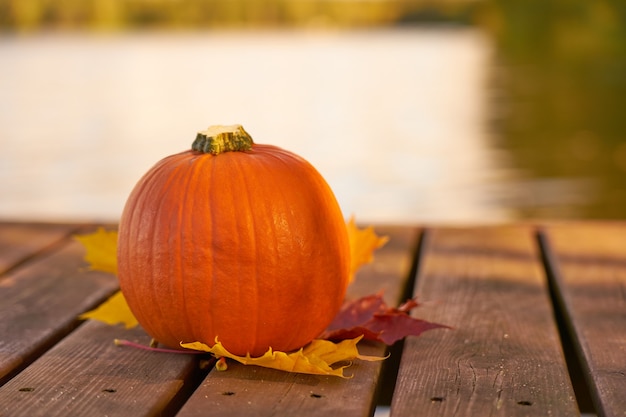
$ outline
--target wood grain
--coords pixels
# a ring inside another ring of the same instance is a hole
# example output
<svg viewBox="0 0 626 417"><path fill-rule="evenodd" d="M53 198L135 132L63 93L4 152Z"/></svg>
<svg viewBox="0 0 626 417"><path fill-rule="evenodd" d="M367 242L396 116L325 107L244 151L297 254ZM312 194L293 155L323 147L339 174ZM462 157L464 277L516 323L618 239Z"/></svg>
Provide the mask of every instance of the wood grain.
<svg viewBox="0 0 626 417"><path fill-rule="evenodd" d="M293 374L250 366L244 366L230 362L229 369L225 372L212 371L179 413L178 417L205 416L209 409L212 416L296 416L301 417L327 415L356 416L372 416L376 402L376 395L383 363L357 361L345 371L352 379ZM348 298L355 298L384 290L386 301L393 305L398 303L404 295L403 290L412 265L413 254L418 235L417 230L413 229L388 227L376 230L380 234L389 235L391 241L376 253L374 263L363 267L349 289ZM362 354L380 356L386 355L386 347L380 344L360 343L358 348Z"/></svg>
<svg viewBox="0 0 626 417"><path fill-rule="evenodd" d="M437 330L406 340L391 409L391 416L573 416L578 414L574 393L569 380L550 301L548 287L542 267L534 232L530 227L500 227L475 228L439 228L427 232L415 293L427 304L418 311L421 318L453 326L454 330Z"/></svg>
<svg viewBox="0 0 626 417"><path fill-rule="evenodd" d="M0 384L62 338L78 325L78 315L96 306L105 299L118 288L117 280L113 275L87 270L83 258L84 250L78 242L68 238L54 250L43 253L10 270L0 282L0 345Z"/></svg>
<svg viewBox="0 0 626 417"><path fill-rule="evenodd" d="M11 268L12 268L43 251L50 248L55 244L65 239L72 233L78 230L76 225L51 224L31 223L16 223L0 222L0 284L2 279L1 275Z"/></svg>
<svg viewBox="0 0 626 417"><path fill-rule="evenodd" d="M597 413L601 416L624 416L626 411L626 224L577 223L548 226L544 230L545 245L552 275L562 308L586 377Z"/></svg>
<svg viewBox="0 0 626 417"><path fill-rule="evenodd" d="M141 328L129 330L89 320L23 371L0 388L0 415L13 417L124 416L138 417L167 415L175 411L198 383L200 372L197 356L186 354L173 354L149 352L128 347L114 346L113 339L123 337L145 344L150 341Z"/></svg>

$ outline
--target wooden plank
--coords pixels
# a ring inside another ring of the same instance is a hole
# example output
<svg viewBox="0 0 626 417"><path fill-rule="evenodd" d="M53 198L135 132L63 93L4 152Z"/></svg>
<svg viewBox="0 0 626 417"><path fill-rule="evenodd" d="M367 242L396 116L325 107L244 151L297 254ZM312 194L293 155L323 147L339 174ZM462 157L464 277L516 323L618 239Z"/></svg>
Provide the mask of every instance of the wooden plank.
<svg viewBox="0 0 626 417"><path fill-rule="evenodd" d="M540 261L536 239L532 228L499 226L480 228L442 228L427 232L415 292L426 304L417 312L421 318L449 325L456 329L427 332L418 338L406 338L390 416L527 416L531 415L568 416L579 415L554 320L548 288Z"/></svg>
<svg viewBox="0 0 626 417"><path fill-rule="evenodd" d="M17 223L0 222L0 276L11 268L23 262L33 256L61 241L77 230L77 226L57 224Z"/></svg>
<svg viewBox="0 0 626 417"><path fill-rule="evenodd" d="M150 341L141 328L129 330L92 321L85 323L23 371L0 388L0 415L13 417L122 416L131 416L135 417L169 415L175 411L201 379L198 355L158 353L113 345L113 339L123 337L146 345Z"/></svg>
<svg viewBox="0 0 626 417"><path fill-rule="evenodd" d="M584 371L598 416L624 416L626 411L626 223L577 223L547 226L544 233L546 251L561 306Z"/></svg>
<svg viewBox="0 0 626 417"><path fill-rule="evenodd" d="M371 416L374 409L379 380L383 363L358 361L345 371L352 379L295 374L230 363L227 372L212 371L177 416L181 417L204 416L209 409L212 416L270 416L281 415L302 417L325 415L358 416ZM361 269L349 290L349 298L355 298L385 290L385 300L393 306L403 298L403 289L412 266L412 259L418 231L414 229L388 227L377 230L379 234L390 235L390 241L385 247L377 252L374 263ZM371 343L359 343L359 349L362 354L383 356L387 352L384 345Z"/></svg>
<svg viewBox="0 0 626 417"><path fill-rule="evenodd" d="M0 384L21 369L78 325L78 315L94 307L118 288L117 280L113 275L87 270L83 259L84 251L81 244L68 238L63 246L36 258L10 271L0 282L0 339Z"/></svg>

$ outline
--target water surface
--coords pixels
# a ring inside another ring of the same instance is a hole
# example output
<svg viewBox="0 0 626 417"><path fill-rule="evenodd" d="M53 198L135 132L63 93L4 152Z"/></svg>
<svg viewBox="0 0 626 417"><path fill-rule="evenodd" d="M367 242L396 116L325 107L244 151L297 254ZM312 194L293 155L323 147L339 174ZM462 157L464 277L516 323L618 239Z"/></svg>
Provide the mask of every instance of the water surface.
<svg viewBox="0 0 626 417"><path fill-rule="evenodd" d="M161 157L189 148L196 132L212 124L242 123L258 143L272 143L300 154L316 166L334 190L345 214L367 222L483 222L504 221L514 217L509 185L515 173L504 150L492 147L487 127L492 46L488 38L478 30L413 28L366 31L216 31L196 33L50 34L0 38L0 218L118 220L127 195L140 176Z"/></svg>

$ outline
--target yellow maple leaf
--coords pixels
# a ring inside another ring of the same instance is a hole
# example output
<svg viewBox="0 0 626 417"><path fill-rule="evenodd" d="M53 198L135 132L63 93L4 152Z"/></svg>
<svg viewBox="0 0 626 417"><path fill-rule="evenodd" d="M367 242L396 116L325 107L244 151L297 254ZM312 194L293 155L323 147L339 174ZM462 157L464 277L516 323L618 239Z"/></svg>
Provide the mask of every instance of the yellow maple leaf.
<svg viewBox="0 0 626 417"><path fill-rule="evenodd" d="M253 365L290 372L345 377L343 370L350 365L350 361L357 359L372 361L385 359L382 357L360 356L356 346L362 336L353 339L344 340L338 343L317 339L297 351L289 353L274 351L270 348L262 357L238 356L231 353L216 339L215 344L211 347L201 342L181 343L184 348L212 353L217 358L226 357L246 365ZM341 362L345 363L335 367L332 366Z"/></svg>
<svg viewBox="0 0 626 417"><path fill-rule="evenodd" d="M88 234L76 235L75 238L85 247L86 251L84 258L90 265L90 269L117 274L117 239L118 235L116 231L106 231L103 227L99 227L96 232Z"/></svg>
<svg viewBox="0 0 626 417"><path fill-rule="evenodd" d="M363 265L372 262L373 258L373 252L384 245L388 240L387 236L379 237L371 226L364 229L359 229L356 225L354 217L351 217L347 225L348 234L351 251L351 270L350 281L352 281L357 271Z"/></svg>
<svg viewBox="0 0 626 417"><path fill-rule="evenodd" d="M121 291L117 291L114 295L95 309L82 314L78 317L81 319L94 319L110 325L115 325L119 323L123 324L128 329L137 326L138 322L132 313Z"/></svg>

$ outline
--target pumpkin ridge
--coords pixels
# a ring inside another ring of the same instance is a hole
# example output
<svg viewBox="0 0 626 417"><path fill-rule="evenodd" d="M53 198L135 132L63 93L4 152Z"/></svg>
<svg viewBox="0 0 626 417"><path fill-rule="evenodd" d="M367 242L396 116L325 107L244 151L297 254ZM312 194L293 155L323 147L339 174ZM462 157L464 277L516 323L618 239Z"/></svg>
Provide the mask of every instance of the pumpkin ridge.
<svg viewBox="0 0 626 417"><path fill-rule="evenodd" d="M258 150L260 156L256 161L258 165L263 171L262 175L272 184L276 183L275 175L275 171L268 162L268 156L271 156L265 150L265 146L261 145ZM272 191L275 196L275 201L286 201L282 187L278 186L273 188ZM282 259L283 253L275 246L276 249L272 261L280 265L284 263ZM273 213L269 213L272 220L271 224L272 230L271 236L277 236L277 230L275 220ZM289 279L289 277L282 277L274 276L270 278L277 280L284 279ZM289 224L291 224L291 218L285 220ZM273 244L277 246L277 242L274 239ZM273 312L264 312L267 314L273 314ZM276 346L267 346L272 348L276 348ZM280 336L284 338L284 335Z"/></svg>
<svg viewBox="0 0 626 417"><path fill-rule="evenodd" d="M281 157L275 154L273 149L272 152L267 152L270 148L278 148L271 145L263 145L264 156L269 156L270 164L266 158L263 162L264 168L275 178L281 184L281 174L271 165L278 164L281 166L281 171L284 170L288 172L292 170L294 157L288 153L281 153ZM299 336L299 328L297 327L286 334L281 335L284 344L289 346L294 344L294 340ZM285 212L286 219L285 220L287 224L292 225L296 222L298 215L289 207L291 209ZM274 188L274 192L278 191L282 200L286 201L291 200L286 197L285 189L282 186ZM281 264L285 263L284 256L278 247L276 251L278 258L277 262ZM300 277L295 277L277 276L273 279L281 280L300 279ZM276 225L272 221L274 229L273 236L276 236ZM294 269L301 270L303 266L299 265ZM284 306L279 307L284 309ZM300 296L298 293L296 296Z"/></svg>
<svg viewBox="0 0 626 417"><path fill-rule="evenodd" d="M198 176L203 176L205 180L197 180L193 195L199 194L200 198L192 199L192 214L189 218L190 222L190 230L197 230L196 218L203 223L200 229L204 232L199 235L192 233L194 237L193 246L198 247L203 247L201 258L202 266L206 269L203 278L202 294L199 298L193 317L201 313L203 320L198 320L199 327L196 340L202 341L210 345L214 343L214 336L204 337L208 334L212 336L215 332L215 325L213 314L207 314L212 307L212 296L216 293L214 285L215 263L214 251L208 249L215 243L215 227L213 211L211 207L211 200L213 192L215 175L215 161L213 157L205 156L198 161L201 165L198 169ZM212 221L206 220L206 212Z"/></svg>
<svg viewBox="0 0 626 417"><path fill-rule="evenodd" d="M257 228L257 216L250 216L250 220L246 219L246 225L250 231L251 228L253 234L250 240L251 248L252 251L255 255L255 259L252 260L254 269L254 279L251 280L254 286L253 291L253 303L256 305L259 301L259 290L258 279L259 273L258 266L260 261L259 256L257 237L259 234ZM236 162L237 171L241 184L236 185L238 189L240 185L245 192L240 194L247 196L245 204L247 207L251 207L254 199L251 194L250 183L247 179L246 170L242 163L242 158L234 158ZM255 331L250 334L253 339L249 341L249 345L256 346L260 338L261 329L260 324L261 317L256 316L253 326Z"/></svg>
<svg viewBox="0 0 626 417"><path fill-rule="evenodd" d="M171 260L167 258L167 269L170 271L164 271L162 263L157 260L165 255L161 249L163 242L156 236L163 236L162 229L164 229L162 213L171 198L171 184L175 182L176 186L178 181L177 175L181 165L178 163L174 166L167 165L167 175L161 177L167 179L164 183L161 181L155 182L155 189L158 185L157 196L158 203L153 207L152 224L150 228L152 235L150 241L152 242L151 249L152 261L149 266L151 270L151 285L150 285L152 301L158 314L159 319L153 322L159 323L160 327L157 332L163 332L169 335L176 334L176 329L173 329L170 324L170 314L164 309L164 305L160 301L163 297L159 293L162 288L166 287L168 293L167 302L174 299L173 294L172 283L168 276L171 272ZM168 340L158 341L173 348L177 348ZM169 235L169 230L165 229L165 236ZM147 195L154 196L153 192L148 192ZM158 263L159 268L155 271ZM165 278L168 282L163 282ZM172 251L168 250L168 254Z"/></svg>
<svg viewBox="0 0 626 417"><path fill-rule="evenodd" d="M211 225L210 230L210 246L212 247L216 241L217 228L214 227L216 220L215 210L212 209L212 201L215 188L216 176L216 162L214 158L208 158L207 160L210 170L208 185L209 188L207 196L207 201L210 205L208 214L210 218L209 225ZM216 262L215 251L210 249L210 255L211 261L206 263L212 265L207 278L209 306L205 306L209 309L213 308L215 298L219 295L215 285L215 271L214 266ZM210 328L210 332L217 340L220 336L217 331L215 318L213 314L209 314ZM204 342L210 345L214 344L216 340L206 340Z"/></svg>
<svg viewBox="0 0 626 417"><path fill-rule="evenodd" d="M229 283L226 292L218 291L217 297L226 298L232 308L236 310L246 310L248 307L242 298L246 282L244 281L246 277L241 274L241 252L242 247L240 221L236 213L239 207L238 202L241 192L234 183L235 179L238 154L226 154L215 157L215 176L211 179L218 182L218 189L212 193L213 199L220 202L211 206L219 208L219 212L213 211L220 218L213 221L213 225L222 225L215 228L218 232L218 237L213 242L213 247L218 246L219 250L219 256L218 261L213 261L213 265L217 266L217 272L221 283L222 277L226 274L233 274L228 278L237 282L233 285ZM246 338L250 336L250 332L241 327L251 322L254 309L250 309L244 321L230 322L231 317L221 317L230 321L225 323L223 319L215 328L224 331L223 335L216 334L227 349L239 351L242 342L236 340L231 342L231 336L235 333L243 334ZM223 227L232 223L235 229L225 237ZM220 307L219 314L224 313L221 309L227 301L222 299L215 303ZM227 252L231 253L235 260L225 260L223 255ZM234 212L224 214L225 206L232 207ZM227 265L219 265L219 262L227 261Z"/></svg>
<svg viewBox="0 0 626 417"><path fill-rule="evenodd" d="M196 181L204 161L194 156L188 161L192 169L183 176L186 181L182 195L184 197L178 207L176 225L181 230L187 230L191 233L181 233L178 241L179 253L185 253L186 244L188 239L192 241L191 246L195 246L194 226L193 221L196 217L194 207L195 188L203 182ZM198 311L194 311L197 307L195 302L188 302L189 298L194 298L193 290L189 295L188 287L193 276L193 271L187 271L188 262L180 256L175 257L177 270L175 270L173 276L177 277L181 277L181 282L177 284L180 288L182 307L186 313L186 317L193 317ZM184 328L181 334L190 335L193 340L199 340L194 331L194 326L191 326L188 320L181 320L181 324Z"/></svg>
<svg viewBox="0 0 626 417"><path fill-rule="evenodd" d="M172 318L173 311L179 311L178 306L170 305L174 300L180 301L183 309L187 304L185 300L185 284L186 278L180 257L172 256L173 250L169 243L164 243L153 238L152 241L160 247L165 246L168 250L153 250L152 254L167 258L167 269L160 269L158 274L152 274L153 280L152 286L153 290L160 288L167 288L169 295L165 300L165 304L161 301L163 297L155 297L162 328L158 331L165 331L167 335L189 334L191 326L188 320L184 320L180 317ZM152 230L160 236L166 236L170 237L174 235L173 230L180 230L181 225L180 218L175 217L177 212L167 212L168 216L162 214L163 210L167 210L174 203L180 209L184 203L182 197L187 197L187 193L180 192L180 188L190 182L195 164L195 156L188 151L173 163L159 187L160 197L154 215L156 222ZM175 234L178 238L174 241L182 247L186 234ZM178 348L179 340L171 340L166 342L170 347ZM154 269L155 262L149 266ZM177 266L181 271L176 271ZM192 171L188 171L191 165Z"/></svg>
<svg viewBox="0 0 626 417"><path fill-rule="evenodd" d="M169 170L165 161L161 161L155 165L152 171L148 172L140 181L140 189L132 191L131 196L139 210L133 210L126 216L130 216L126 222L129 226L122 228L130 233L128 240L135 242L140 242L145 239L142 235L146 229L142 224L143 217L139 214L147 211L143 208L148 206L149 201L146 197L152 195L159 182L154 180L161 177L164 170ZM134 265L130 264L123 268L129 270L130 278L125 281L124 290L133 296L124 296L131 301L130 305L136 316L143 317L146 315L145 304L147 302L153 306L158 299L155 295L149 300L140 297L140 301L136 303L134 295L138 293L145 293L147 288L154 287L152 282L147 283L143 282L139 287L136 284L137 280L134 278L135 270ZM125 245L127 256L123 258L132 263L134 258L138 262L142 262L137 257L136 247L129 245ZM180 154L165 158L170 161L178 158ZM147 229L153 231L153 226ZM150 220L154 221L154 217Z"/></svg>
<svg viewBox="0 0 626 417"><path fill-rule="evenodd" d="M130 226L135 224L135 217L139 215L140 211L134 210L130 210L126 213L124 213L120 222L120 230L125 231L127 230L129 235L128 240L137 242L139 239L140 229ZM127 259L125 260L132 259L132 255L133 247L128 244L124 244L124 234L118 234L118 258ZM136 281L132 279L125 281L124 290L133 294L137 292L136 285ZM139 183L142 189L148 185L146 181L149 177L151 179L157 175L157 171L150 171L143 176ZM126 263L118 262L118 274L124 274L124 271L131 267ZM140 193L136 193L133 189L128 199L133 199L138 202ZM140 306L134 304L135 315L141 315L142 313ZM124 227L126 222L129 226L128 228ZM123 254L126 256L119 256Z"/></svg>
<svg viewBox="0 0 626 417"><path fill-rule="evenodd" d="M273 155L266 152L267 146L261 145L262 158L255 158L255 171L263 171L258 175L270 179L265 184L271 193L276 194L276 200L282 201L286 201L285 194L282 187L275 187L276 177L275 170L271 165L274 161ZM268 222L263 226L272 230L268 235L273 236L272 247L271 262L281 265L286 262L282 257L283 255L276 240L277 230L275 219L270 209L270 214L263 213L262 218L270 218L273 220ZM291 345L295 334L293 331L286 334L281 335L282 341L287 340L288 344ZM272 279L275 280L272 286L280 286L279 280L289 280L291 277L279 276L273 276ZM286 220L287 224L293 224L293 217ZM285 165L286 170L290 167L282 161L280 162ZM267 262L267 260L261 260L261 262ZM263 194L269 193L264 190ZM268 345L273 349L275 346ZM268 245L264 245L266 250ZM266 210L266 206L262 207ZM270 163L267 161L273 161Z"/></svg>

